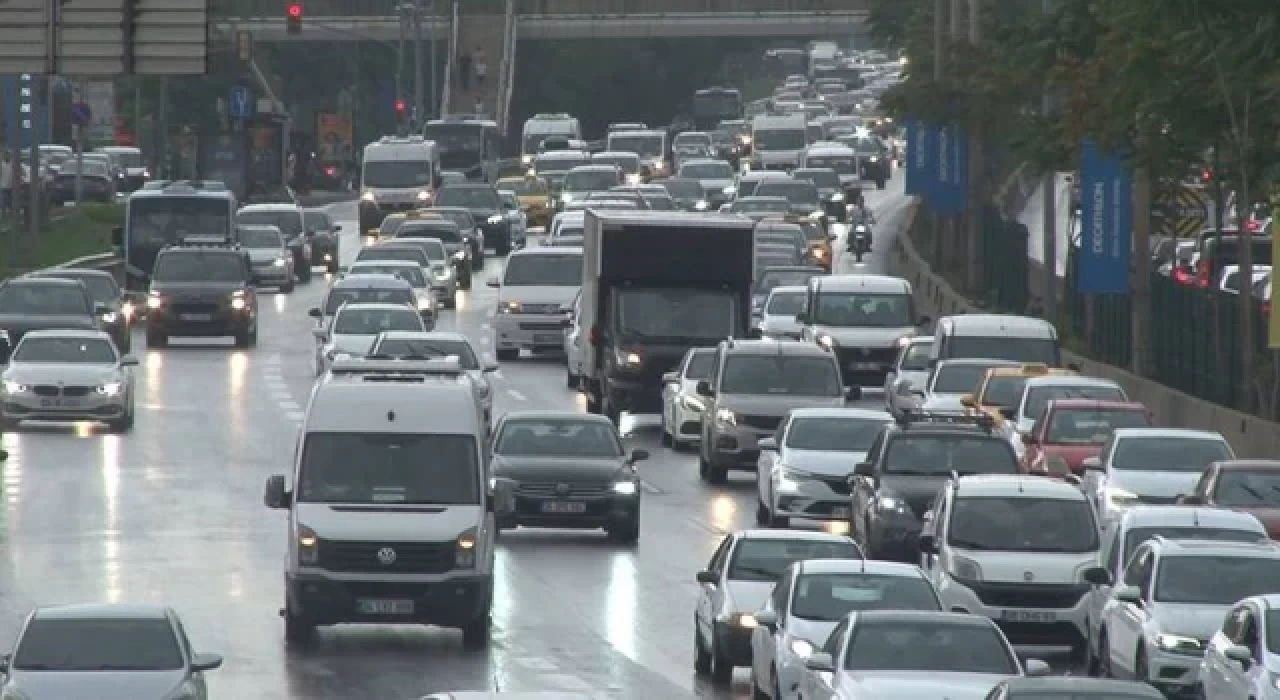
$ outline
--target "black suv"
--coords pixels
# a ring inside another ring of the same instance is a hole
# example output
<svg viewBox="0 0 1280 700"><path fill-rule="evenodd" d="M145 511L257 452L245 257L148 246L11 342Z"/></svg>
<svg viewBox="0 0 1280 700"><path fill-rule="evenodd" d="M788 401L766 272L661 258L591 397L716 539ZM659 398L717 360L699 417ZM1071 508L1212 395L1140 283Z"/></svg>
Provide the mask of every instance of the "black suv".
<svg viewBox="0 0 1280 700"><path fill-rule="evenodd" d="M509 220L506 218L504 205L497 191L492 185L484 183L449 184L438 191L434 202L436 206L463 208L470 212L478 227L483 231L485 244L494 248L496 255L506 255L513 247L513 243Z"/></svg>
<svg viewBox="0 0 1280 700"><path fill-rule="evenodd" d="M919 560L917 539L934 497L953 476L983 473L1014 474L1019 472L1017 457L1009 440L993 432L990 418L955 415L908 414L895 424L885 428L870 447L865 461L858 463L849 479L851 493L850 532L870 558L895 560L913 563Z"/></svg>
<svg viewBox="0 0 1280 700"><path fill-rule="evenodd" d="M201 244L185 243L162 249L157 257L146 302L148 312L146 338L148 347L163 347L172 336L209 337L233 336L237 347L248 348L256 344L258 329L258 298L253 282L249 254L234 244Z"/></svg>

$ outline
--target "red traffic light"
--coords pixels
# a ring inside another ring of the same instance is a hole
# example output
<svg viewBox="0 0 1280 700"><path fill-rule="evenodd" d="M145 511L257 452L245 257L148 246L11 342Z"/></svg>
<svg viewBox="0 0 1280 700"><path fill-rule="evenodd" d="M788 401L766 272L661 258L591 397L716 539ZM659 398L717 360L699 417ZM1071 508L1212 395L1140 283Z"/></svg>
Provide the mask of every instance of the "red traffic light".
<svg viewBox="0 0 1280 700"><path fill-rule="evenodd" d="M394 104L394 108L397 113L401 113L405 112L407 107L405 99L396 99Z"/></svg>
<svg viewBox="0 0 1280 700"><path fill-rule="evenodd" d="M303 14L303 8L301 3L295 3L290 3L287 7L287 16L294 19L300 19Z"/></svg>

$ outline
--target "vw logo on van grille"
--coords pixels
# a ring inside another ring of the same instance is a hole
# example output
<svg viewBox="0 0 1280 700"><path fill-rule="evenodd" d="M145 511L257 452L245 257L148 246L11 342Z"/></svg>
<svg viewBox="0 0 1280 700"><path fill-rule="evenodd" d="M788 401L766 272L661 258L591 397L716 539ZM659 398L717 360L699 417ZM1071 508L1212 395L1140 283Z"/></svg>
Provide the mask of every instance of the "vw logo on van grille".
<svg viewBox="0 0 1280 700"><path fill-rule="evenodd" d="M395 563L397 558L397 554L395 550L389 547L385 547L378 550L376 554L378 561L385 566L389 566Z"/></svg>
<svg viewBox="0 0 1280 700"><path fill-rule="evenodd" d="M570 484L564 483L559 483L556 487L556 494L563 496L567 496L571 492L571 488Z"/></svg>
<svg viewBox="0 0 1280 700"><path fill-rule="evenodd" d="M1024 571L1024 581L1029 582L1034 581L1034 573L1031 571Z"/></svg>

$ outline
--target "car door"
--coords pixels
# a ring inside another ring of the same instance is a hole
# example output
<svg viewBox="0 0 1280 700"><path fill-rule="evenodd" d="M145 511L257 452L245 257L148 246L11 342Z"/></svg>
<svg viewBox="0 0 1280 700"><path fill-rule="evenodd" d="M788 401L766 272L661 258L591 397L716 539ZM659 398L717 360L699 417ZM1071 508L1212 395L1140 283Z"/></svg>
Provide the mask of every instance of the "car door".
<svg viewBox="0 0 1280 700"><path fill-rule="evenodd" d="M870 510L875 501L876 481L878 477L850 474L851 533L857 538L859 534L863 537L860 541L864 546L870 543L870 534L867 530L870 522ZM885 442L885 431L882 431L874 440L864 460L878 470L879 458Z"/></svg>
<svg viewBox="0 0 1280 700"><path fill-rule="evenodd" d="M1226 657L1226 650L1235 645L1240 638L1244 623L1249 613L1247 604L1238 604L1230 610L1225 617L1221 628L1210 640L1203 659L1201 679L1205 698L1244 698L1249 696L1232 693L1229 689L1238 676L1242 675L1242 670L1237 662L1232 661Z"/></svg>
<svg viewBox="0 0 1280 700"><path fill-rule="evenodd" d="M892 412L893 406L893 392L894 384L901 369L904 359L909 352L911 345L908 343L902 345L899 349L894 362L889 369L886 374L883 390L886 401L886 408Z"/></svg>
<svg viewBox="0 0 1280 700"><path fill-rule="evenodd" d="M1099 553L1098 565L1106 569L1111 575L1113 581L1119 581L1122 574L1123 532L1118 526L1108 534L1103 536L1103 545ZM1089 645L1096 645L1099 626L1102 612L1113 586L1100 586L1094 585L1087 594L1086 609L1086 630L1089 634Z"/></svg>
<svg viewBox="0 0 1280 700"><path fill-rule="evenodd" d="M722 601L724 590L724 575L728 558L736 540L733 533L725 536L708 563L707 570L716 574L717 583L699 583L701 589L697 605L695 621L699 638L708 646L713 637L714 619Z"/></svg>
<svg viewBox="0 0 1280 700"><path fill-rule="evenodd" d="M752 661L754 674L763 687L772 687L773 679L773 669L786 661L788 651L785 638L786 612L789 606L790 593L796 577L797 566L792 565L776 584L763 609L775 614L777 621L774 630L762 625L756 629L752 638Z"/></svg>
<svg viewBox="0 0 1280 700"><path fill-rule="evenodd" d="M686 352L679 364L672 373L676 375L676 382L665 382L662 390L663 424L664 428L674 434L676 429L676 422L675 407L678 400L682 385L682 381L693 354L693 349Z"/></svg>
<svg viewBox="0 0 1280 700"><path fill-rule="evenodd" d="M1264 688L1270 674L1262 663L1265 652L1261 642L1262 620L1252 605L1246 603L1243 607L1238 633L1233 640L1234 644L1251 649L1252 661L1246 666L1238 661L1224 659L1224 693L1218 697L1229 699L1239 698L1243 700L1255 697L1259 694L1255 689Z"/></svg>
<svg viewBox="0 0 1280 700"><path fill-rule="evenodd" d="M770 450L762 449L758 458L757 471L758 492L765 503L772 504L774 495L772 491L773 487L772 471L777 464L781 462L785 443L785 433L791 421L789 414L781 422L775 431L773 438L776 443L776 449Z"/></svg>
<svg viewBox="0 0 1280 700"><path fill-rule="evenodd" d="M944 549L949 514L951 489L944 486L934 500L934 505L925 515L921 535L930 534L934 537L939 553ZM938 566L939 554L921 552L920 565L929 577L936 590L942 590L943 584L943 578L946 574L944 567Z"/></svg>
<svg viewBox="0 0 1280 700"><path fill-rule="evenodd" d="M1114 452L1117 442L1113 433L1105 442L1099 454L1102 469L1086 469L1083 474L1081 487L1087 499L1093 507L1100 525L1104 527L1108 525L1103 517L1105 511L1103 501L1107 479L1107 472L1109 468L1111 456Z"/></svg>
<svg viewBox="0 0 1280 700"><path fill-rule="evenodd" d="M822 646L820 651L830 655L835 669L835 673L823 673L806 670L804 680L799 686L803 691L801 696L807 700L818 700L835 698L844 656L845 642L851 623L851 616L846 616L837 626Z"/></svg>
<svg viewBox="0 0 1280 700"><path fill-rule="evenodd" d="M1143 626L1147 618L1148 587L1154 573L1155 557L1149 544L1143 544L1134 554L1126 568L1126 573L1123 582L1126 587L1132 586L1142 591L1142 603L1121 602L1113 597L1109 602L1105 618L1106 630L1112 668L1120 670L1127 676L1135 671L1137 648L1145 641L1143 637Z"/></svg>

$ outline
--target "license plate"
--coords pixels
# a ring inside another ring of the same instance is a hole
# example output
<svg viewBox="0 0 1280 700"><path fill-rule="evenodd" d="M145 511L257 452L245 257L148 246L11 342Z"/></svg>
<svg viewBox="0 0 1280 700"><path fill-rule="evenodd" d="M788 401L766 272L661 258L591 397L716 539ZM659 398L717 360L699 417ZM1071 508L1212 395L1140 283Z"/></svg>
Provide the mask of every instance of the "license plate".
<svg viewBox="0 0 1280 700"><path fill-rule="evenodd" d="M1001 619L1006 621L1015 622L1046 623L1053 623L1057 621L1057 615L1053 612L1033 610L1004 610L1001 614Z"/></svg>
<svg viewBox="0 0 1280 700"><path fill-rule="evenodd" d="M41 406L44 408L79 408L83 403L77 399L41 399Z"/></svg>
<svg viewBox="0 0 1280 700"><path fill-rule="evenodd" d="M359 612L364 614L383 615L411 615L414 611L414 600L358 599L357 604Z"/></svg>
<svg viewBox="0 0 1280 700"><path fill-rule="evenodd" d="M857 362L851 363L850 367L855 370L876 370L880 369L880 364L875 362Z"/></svg>
<svg viewBox="0 0 1280 700"><path fill-rule="evenodd" d="M539 344L557 344L563 342L563 336L559 334L534 334L534 343Z"/></svg>
<svg viewBox="0 0 1280 700"><path fill-rule="evenodd" d="M838 518L847 518L851 516L851 511L849 507L837 507L832 509L832 516Z"/></svg>
<svg viewBox="0 0 1280 700"><path fill-rule="evenodd" d="M179 319L183 321L209 321L213 318L212 314L191 314L180 314Z"/></svg>
<svg viewBox="0 0 1280 700"><path fill-rule="evenodd" d="M553 501L551 502L543 502L541 505L541 512L553 514L578 514L585 513L587 504L579 502L563 502Z"/></svg>

